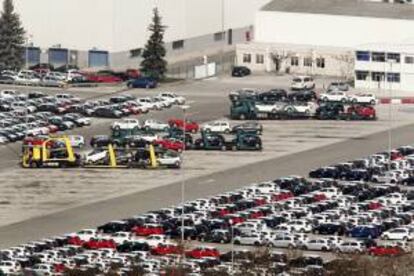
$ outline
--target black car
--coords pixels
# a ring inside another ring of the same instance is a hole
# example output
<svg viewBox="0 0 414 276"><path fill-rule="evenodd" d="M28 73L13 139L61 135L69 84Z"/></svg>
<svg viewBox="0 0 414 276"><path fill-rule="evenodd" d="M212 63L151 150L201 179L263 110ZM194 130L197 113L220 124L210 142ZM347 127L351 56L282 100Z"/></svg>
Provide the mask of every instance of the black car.
<svg viewBox="0 0 414 276"><path fill-rule="evenodd" d="M121 253L127 253L135 251L149 251L150 249L150 245L149 247L148 243L144 242L132 241L134 242L126 242L117 246L117 251Z"/></svg>
<svg viewBox="0 0 414 276"><path fill-rule="evenodd" d="M263 133L263 125L257 122L248 122L240 124L234 126L232 129L232 131L233 133L246 132L259 134L259 135Z"/></svg>
<svg viewBox="0 0 414 276"><path fill-rule="evenodd" d="M28 98L31 99L37 99L41 98L46 97L46 94L42 93L44 92L39 92L35 91L34 92L30 92L28 95Z"/></svg>
<svg viewBox="0 0 414 276"><path fill-rule="evenodd" d="M204 242L223 243L230 243L231 241L231 232L228 230L217 229L209 233L202 235L199 236L200 241Z"/></svg>
<svg viewBox="0 0 414 276"><path fill-rule="evenodd" d="M411 176L407 178L402 181L402 185L411 186L413 186L414 184L414 176Z"/></svg>
<svg viewBox="0 0 414 276"><path fill-rule="evenodd" d="M232 70L232 76L235 77L243 77L251 74L251 70L247 67L243 66L234 66Z"/></svg>
<svg viewBox="0 0 414 276"><path fill-rule="evenodd" d="M63 109L59 107L55 104L51 103L46 103L48 104L42 104L37 107L37 111L40 112L51 112L56 114L60 114L64 112L64 109Z"/></svg>
<svg viewBox="0 0 414 276"><path fill-rule="evenodd" d="M285 101L288 97L288 93L283 89L271 89L271 90L258 94L257 99L261 101L268 102Z"/></svg>
<svg viewBox="0 0 414 276"><path fill-rule="evenodd" d="M95 109L93 113L93 115L97 117L112 118L121 118L123 114L121 111L106 107L100 107L96 109Z"/></svg>
<svg viewBox="0 0 414 276"><path fill-rule="evenodd" d="M98 231L106 234L110 234L118 232L127 232L131 230L131 228L128 223L121 221L113 221L100 226L97 229Z"/></svg>
<svg viewBox="0 0 414 276"><path fill-rule="evenodd" d="M354 169L352 170L351 170L342 176L343 179L350 181L358 181L362 180L364 181L368 181L371 179L371 175L368 170L362 169Z"/></svg>
<svg viewBox="0 0 414 276"><path fill-rule="evenodd" d="M315 92L311 90L305 90L301 91L298 91L292 92L288 94L288 98L290 101L307 102L313 101L317 99L317 96Z"/></svg>
<svg viewBox="0 0 414 276"><path fill-rule="evenodd" d="M344 112L345 110L344 105L341 103L325 103L327 104L322 104L316 109L315 114L317 118L321 120L338 119L340 114Z"/></svg>
<svg viewBox="0 0 414 276"><path fill-rule="evenodd" d="M109 136L105 135L95 135L97 136L93 136L90 142L90 145L93 147L106 147L110 144L112 144L112 140Z"/></svg>
<svg viewBox="0 0 414 276"><path fill-rule="evenodd" d="M231 92L229 95L230 100L234 102L234 101L245 100L250 100L254 101L257 100L257 95L258 95L257 91L250 89L241 89L243 90L239 90Z"/></svg>
<svg viewBox="0 0 414 276"><path fill-rule="evenodd" d="M322 167L324 168L319 168L310 172L309 175L309 177L314 178L337 178L338 176L338 172L336 168L334 167Z"/></svg>
<svg viewBox="0 0 414 276"><path fill-rule="evenodd" d="M313 228L312 232L315 234L330 235L344 235L346 232L346 227L340 224L332 223L323 223Z"/></svg>

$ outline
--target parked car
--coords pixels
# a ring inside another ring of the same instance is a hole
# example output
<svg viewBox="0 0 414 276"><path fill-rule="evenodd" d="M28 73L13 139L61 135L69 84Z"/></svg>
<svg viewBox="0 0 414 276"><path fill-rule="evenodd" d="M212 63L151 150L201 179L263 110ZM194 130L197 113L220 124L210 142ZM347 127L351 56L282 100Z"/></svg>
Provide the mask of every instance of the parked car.
<svg viewBox="0 0 414 276"><path fill-rule="evenodd" d="M315 88L315 84L313 78L309 76L296 76L298 77L294 77L291 84L291 89L294 90L308 90L313 89Z"/></svg>
<svg viewBox="0 0 414 276"><path fill-rule="evenodd" d="M234 66L232 69L232 76L235 77L243 77L251 74L251 70L247 67L243 66Z"/></svg>
<svg viewBox="0 0 414 276"><path fill-rule="evenodd" d="M131 80L127 82L127 86L130 88L148 88L146 89L152 88L156 88L158 84L156 80L152 78L146 77L142 77L137 79Z"/></svg>
<svg viewBox="0 0 414 276"><path fill-rule="evenodd" d="M215 122L207 123L203 124L201 127L201 131L207 132L207 133L211 132L218 133L230 133L231 131L231 127L229 122L227 121L213 121Z"/></svg>

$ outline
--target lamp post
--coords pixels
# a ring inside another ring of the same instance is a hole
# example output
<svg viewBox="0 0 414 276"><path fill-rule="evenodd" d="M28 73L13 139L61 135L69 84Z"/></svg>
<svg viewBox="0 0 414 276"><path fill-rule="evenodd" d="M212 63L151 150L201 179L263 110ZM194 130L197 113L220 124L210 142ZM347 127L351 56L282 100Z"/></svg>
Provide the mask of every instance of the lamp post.
<svg viewBox="0 0 414 276"><path fill-rule="evenodd" d="M233 220L231 219L229 220L231 231L231 275L234 275L234 235Z"/></svg>
<svg viewBox="0 0 414 276"><path fill-rule="evenodd" d="M392 90L392 83L393 83L395 79L394 78L395 76L392 71L392 66L395 61L394 59L388 59L387 61L389 64L389 70L386 79L388 81L389 87L388 86L389 92L390 101L389 106L389 121L388 138L388 142L389 160L389 165L390 167L391 160L392 140L392 133L393 121L392 123L393 118L392 114L393 110L392 105L392 99L393 95Z"/></svg>
<svg viewBox="0 0 414 276"><path fill-rule="evenodd" d="M184 241L185 237L184 232L184 216L185 212L184 208L185 200L185 173L184 175L185 170L183 167L181 170L182 183L181 181L181 202L182 206L181 215L181 236L182 246L184 245ZM190 106L186 105L179 106L183 112L183 150L181 155L182 161L183 164L184 160L184 153L186 149L186 140L185 142L186 136L186 113ZM185 256L184 251L183 249L182 255L183 253L183 259Z"/></svg>

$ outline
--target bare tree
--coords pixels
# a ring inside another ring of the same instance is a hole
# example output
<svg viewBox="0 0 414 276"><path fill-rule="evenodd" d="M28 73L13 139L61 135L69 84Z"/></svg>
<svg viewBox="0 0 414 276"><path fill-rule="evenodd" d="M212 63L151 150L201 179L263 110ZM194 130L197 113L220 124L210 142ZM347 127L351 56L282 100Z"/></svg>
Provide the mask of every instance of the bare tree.
<svg viewBox="0 0 414 276"><path fill-rule="evenodd" d="M355 59L354 55L350 52L351 53L348 53L333 55L332 58L340 62L341 64L339 67L341 72L340 73L342 78L346 80L352 80L353 76L353 71L354 67Z"/></svg>
<svg viewBox="0 0 414 276"><path fill-rule="evenodd" d="M292 54L291 52L287 52L283 50L275 50L274 52L270 53L270 56L275 66L275 69L276 73L279 73L282 68L282 66L284 62L285 61L292 56Z"/></svg>

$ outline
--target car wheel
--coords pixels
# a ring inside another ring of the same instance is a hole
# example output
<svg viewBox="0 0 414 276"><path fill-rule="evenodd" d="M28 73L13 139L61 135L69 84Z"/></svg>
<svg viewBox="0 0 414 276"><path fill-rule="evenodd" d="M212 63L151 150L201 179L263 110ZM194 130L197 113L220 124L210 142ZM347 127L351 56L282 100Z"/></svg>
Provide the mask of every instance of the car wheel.
<svg viewBox="0 0 414 276"><path fill-rule="evenodd" d="M237 146L235 145L233 145L232 148L233 151L236 151L237 150Z"/></svg>
<svg viewBox="0 0 414 276"><path fill-rule="evenodd" d="M221 239L223 240L220 240L220 243L223 244L225 243L225 240Z"/></svg>
<svg viewBox="0 0 414 276"><path fill-rule="evenodd" d="M327 251L327 248L325 247L320 248L323 250L321 251Z"/></svg>
<svg viewBox="0 0 414 276"><path fill-rule="evenodd" d="M302 250L308 250L308 247L306 246L302 246Z"/></svg>
<svg viewBox="0 0 414 276"><path fill-rule="evenodd" d="M289 244L288 247L288 249L293 249L295 247L291 244Z"/></svg>
<svg viewBox="0 0 414 276"><path fill-rule="evenodd" d="M246 118L244 114L242 114L239 116L240 120L245 120Z"/></svg>
<svg viewBox="0 0 414 276"><path fill-rule="evenodd" d="M389 240L389 236L387 235L386 235L382 238L385 240Z"/></svg>
<svg viewBox="0 0 414 276"><path fill-rule="evenodd" d="M165 127L164 130L166 132L168 132L169 128L167 127Z"/></svg>
<svg viewBox="0 0 414 276"><path fill-rule="evenodd" d="M148 127L147 125L145 128L146 131L149 131L150 129L149 125Z"/></svg>
<svg viewBox="0 0 414 276"><path fill-rule="evenodd" d="M314 233L314 234L318 235L319 234L319 230L315 230Z"/></svg>
<svg viewBox="0 0 414 276"><path fill-rule="evenodd" d="M222 145L221 148L222 151L226 151L226 146L224 145Z"/></svg>
<svg viewBox="0 0 414 276"><path fill-rule="evenodd" d="M330 100L326 97L325 96L322 100L325 102L329 101Z"/></svg>
<svg viewBox="0 0 414 276"><path fill-rule="evenodd" d="M241 244L239 240L235 240L234 243L234 244L239 245Z"/></svg>
<svg viewBox="0 0 414 276"><path fill-rule="evenodd" d="M224 132L227 134L231 133L230 132L230 129L226 129Z"/></svg>
<svg viewBox="0 0 414 276"><path fill-rule="evenodd" d="M254 243L255 246L260 246L260 242L256 241Z"/></svg>
<svg viewBox="0 0 414 276"><path fill-rule="evenodd" d="M371 100L370 104L373 105L375 105L376 104L375 100Z"/></svg>

